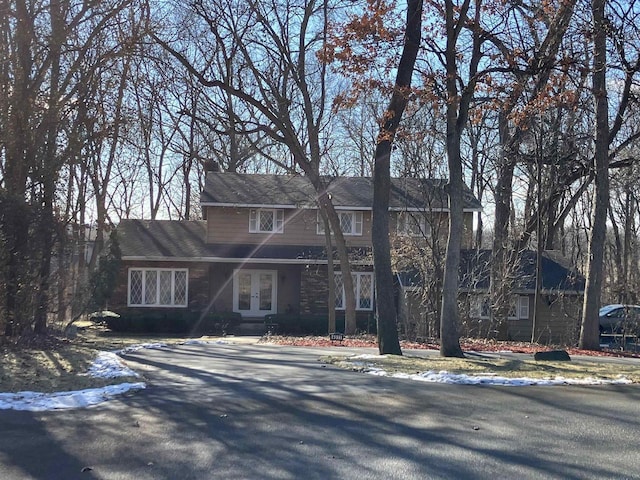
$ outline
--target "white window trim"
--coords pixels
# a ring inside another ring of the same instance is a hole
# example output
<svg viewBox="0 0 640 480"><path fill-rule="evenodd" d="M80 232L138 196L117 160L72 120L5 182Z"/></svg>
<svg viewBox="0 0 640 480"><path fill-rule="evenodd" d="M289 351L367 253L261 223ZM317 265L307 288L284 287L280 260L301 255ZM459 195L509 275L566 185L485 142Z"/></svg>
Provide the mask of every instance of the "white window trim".
<svg viewBox="0 0 640 480"><path fill-rule="evenodd" d="M284 233L284 209L271 209L259 208L257 209L250 209L249 214L249 233L277 233L281 234ZM261 226L260 217L263 212L270 212L273 216L273 230L261 230L260 227Z"/></svg>
<svg viewBox="0 0 640 480"><path fill-rule="evenodd" d="M423 212L414 212L404 211L398 213L397 218L397 234L401 236L414 237L426 237L429 233L427 229L426 217ZM419 218L419 232L412 233L408 231L408 222L409 218Z"/></svg>
<svg viewBox="0 0 640 480"><path fill-rule="evenodd" d="M357 311L372 311L374 306L374 283L373 272L352 272L352 277L354 277L356 308ZM361 282L361 278L366 276L371 277L371 282L370 307L364 308L359 305ZM335 307L335 310L344 311L346 302L344 287L344 283L340 292L336 292L336 299L341 298L340 307ZM342 272L335 272L333 276L342 276Z"/></svg>
<svg viewBox="0 0 640 480"><path fill-rule="evenodd" d="M127 299L127 306L132 307L172 308L186 308L188 305L188 300L189 276L187 268L158 268L136 267L129 267L128 272ZM159 280L161 271L169 271L172 273L171 278L171 304L162 304L158 303L160 298L160 282ZM156 279L156 302L152 304L145 303L146 271L154 271L158 272ZM131 303L131 276L133 271L142 271L141 303ZM175 304L175 274L178 272L185 272L185 304Z"/></svg>
<svg viewBox="0 0 640 480"><path fill-rule="evenodd" d="M343 235L348 236L363 236L363 224L364 220L362 211L344 210L337 210L337 214L340 221L342 215L351 215L351 224L352 230L349 232L342 231ZM317 211L317 235L324 235L325 231L324 226L324 222L320 213L320 211Z"/></svg>

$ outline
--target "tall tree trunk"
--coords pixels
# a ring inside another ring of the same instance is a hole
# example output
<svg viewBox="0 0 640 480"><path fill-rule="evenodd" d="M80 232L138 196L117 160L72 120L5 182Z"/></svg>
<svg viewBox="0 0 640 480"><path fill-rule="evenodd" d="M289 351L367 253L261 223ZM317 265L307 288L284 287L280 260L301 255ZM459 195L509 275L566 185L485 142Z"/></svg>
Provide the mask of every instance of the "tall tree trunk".
<svg viewBox="0 0 640 480"><path fill-rule="evenodd" d="M376 286L376 297L378 344L380 354L388 354L401 355L397 329L397 313L395 307L393 277L391 262L391 249L389 235L390 160L392 144L400 121L408 102L412 75L421 40L421 21L423 4L422 0L408 0L405 37L402 55L399 64L393 94L384 116L385 120L377 139L373 180L373 201L372 242L374 258L374 267Z"/></svg>
<svg viewBox="0 0 640 480"><path fill-rule="evenodd" d="M445 0L446 18L446 95L447 99L446 112L446 143L449 172L449 182L447 186L447 192L449 200L449 228L444 271L440 328L440 355L447 357L464 357L459 341L459 316L458 299L460 252L464 225L463 220L463 186L461 148L460 142L462 129L466 123L469 103L473 92L473 85L467 85L466 95L459 95L458 86L457 44L463 20L466 17L470 2L465 0L460 8L455 7L452 0ZM479 59L479 44L474 34L474 44L469 71L470 79L474 77ZM455 19L456 12L459 17L457 23Z"/></svg>
<svg viewBox="0 0 640 480"><path fill-rule="evenodd" d="M321 215L325 215L331 228L342 275L342 280L345 293L345 333L350 335L356 333L356 304L354 284L352 273L351 264L345 239L341 229L340 220L329 196L327 190L327 186L317 172L311 168L309 162L299 162L298 163L304 170L315 189L317 196L317 203L321 211ZM329 308L335 308L329 304ZM328 252L329 255L334 252Z"/></svg>
<svg viewBox="0 0 640 480"><path fill-rule="evenodd" d="M5 335L19 334L22 328L20 311L26 307L22 294L27 287L26 266L29 249L28 220L26 213L30 211L25 198L28 173L34 164L34 145L32 139L30 120L34 108L36 92L30 77L33 67L32 41L34 28L32 15L25 1L15 1L15 52L11 56L9 51L7 56L13 63L14 74L8 101L10 107L7 124L3 178L6 195L3 202L8 208L4 213L1 224L8 257L5 268L5 289L3 302L5 317Z"/></svg>
<svg viewBox="0 0 640 480"><path fill-rule="evenodd" d="M334 259L333 247L330 224L325 213L321 212L322 220L324 224L325 234L325 238L327 253L327 271L328 293L328 298L327 302L328 306L328 333L336 332L336 312L335 314L336 289Z"/></svg>
<svg viewBox="0 0 640 480"><path fill-rule="evenodd" d="M595 106L595 152L594 156L595 186L592 208L592 225L589 238L589 249L587 273L579 344L579 348L595 350L599 350L599 314L604 252L604 245L606 234L606 219L609 202L608 156L609 134L607 90L606 79L606 41L607 23L605 17L605 8L606 0L592 0L594 50L592 78L593 82L593 94Z"/></svg>
<svg viewBox="0 0 640 480"><path fill-rule="evenodd" d="M495 208L494 235L492 249L492 257L490 273L490 296L492 328L496 329L498 340L507 340L508 332L509 293L511 288L507 272L511 263L509 231L511 213L512 187L515 163L515 156L510 147L512 140L508 131L508 121L506 113L500 112L499 134L502 151L498 166L498 175L495 192Z"/></svg>
<svg viewBox="0 0 640 480"><path fill-rule="evenodd" d="M34 333L44 333L47 328L47 320L49 309L51 259L55 233L55 223L53 207L55 192L55 187L58 170L57 145L59 126L59 110L61 54L62 45L65 39L65 26L61 2L53 2L49 6L51 23L50 54L51 62L48 107L46 111L44 123L45 142L39 167L42 186L42 198L41 202L39 224L37 229L40 248L40 263L38 275L38 286L34 324Z"/></svg>

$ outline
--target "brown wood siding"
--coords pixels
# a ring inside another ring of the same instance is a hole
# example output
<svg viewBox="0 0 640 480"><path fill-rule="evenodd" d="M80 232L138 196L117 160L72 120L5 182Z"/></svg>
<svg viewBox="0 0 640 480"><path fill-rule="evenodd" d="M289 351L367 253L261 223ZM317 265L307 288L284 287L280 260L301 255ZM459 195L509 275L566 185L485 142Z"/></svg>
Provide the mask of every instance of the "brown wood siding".
<svg viewBox="0 0 640 480"><path fill-rule="evenodd" d="M582 296L570 295L562 296L564 295L554 296L542 295L540 303L541 307L541 313L537 322L535 338L539 343L559 345L575 345L578 339L580 318L582 305ZM533 316L533 298L531 301L531 316Z"/></svg>
<svg viewBox="0 0 640 480"><path fill-rule="evenodd" d="M582 299L580 295L542 295L539 310L538 320L536 324L534 338L537 343L555 345L573 345L577 340ZM465 294L461 297L461 334L465 336L485 338L493 335L491 323L488 319L471 318L469 314L471 295ZM515 341L530 342L533 324L534 308L534 302L533 295L528 295L529 301L529 317L525 319L512 319L508 320L509 327L508 332L509 339Z"/></svg>
<svg viewBox="0 0 640 480"><path fill-rule="evenodd" d="M317 210L300 210L284 209L284 233L265 234L261 233L249 233L249 208L215 207L207 207L207 242L221 244L259 244L266 243L274 245L298 245L321 246L325 244L324 234L317 234ZM369 246L371 242L371 212L365 211L363 215L363 234L359 236L344 236L348 246Z"/></svg>
<svg viewBox="0 0 640 480"><path fill-rule="evenodd" d="M448 235L448 212L433 212L428 220L428 226L431 230L432 235L436 235L441 246L446 246ZM473 212L466 212L462 215L464 220L463 227L464 227L462 243L462 249L472 248L473 242ZM399 212L390 212L390 219L389 226L391 236L398 236L398 220Z"/></svg>
<svg viewBox="0 0 640 480"><path fill-rule="evenodd" d="M298 210L284 209L285 224L283 233L264 234L260 233L249 233L249 208L219 207L207 207L207 242L223 244L261 244L265 242L274 245L299 245L322 246L326 243L324 236L317 234L317 210ZM345 237L348 246L358 247L371 245L371 211L363 211L363 234L354 236L349 235ZM448 231L448 214L444 212L433 212L432 227L442 242L446 242ZM471 248L473 239L473 216L472 212L465 212L464 217L463 248ZM391 235L397 234L397 220L398 212L391 212L389 226Z"/></svg>

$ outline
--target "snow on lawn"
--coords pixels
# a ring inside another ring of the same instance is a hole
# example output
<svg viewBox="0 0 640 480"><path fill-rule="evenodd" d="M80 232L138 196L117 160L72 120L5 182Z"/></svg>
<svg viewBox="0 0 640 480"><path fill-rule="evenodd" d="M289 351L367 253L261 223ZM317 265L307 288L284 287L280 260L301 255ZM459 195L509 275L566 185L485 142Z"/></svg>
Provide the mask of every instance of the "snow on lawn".
<svg viewBox="0 0 640 480"><path fill-rule="evenodd" d="M124 383L97 388L75 391L48 393L25 391L14 393L0 393L0 409L5 409L37 411L69 409L86 407L107 401L114 396L136 389L143 389L147 386L142 382ZM159 344L146 344L146 346L139 346L131 347L115 352L100 352L85 375L100 378L136 377L140 376L124 364L117 353L125 353L137 350L141 348L159 348Z"/></svg>
<svg viewBox="0 0 640 480"><path fill-rule="evenodd" d="M0 393L0 409L6 409L36 411L70 409L86 407L107 401L112 397L126 392L133 389L141 389L145 388L145 384L141 382L137 383L125 383L98 388L88 389L77 391L61 392L49 394L45 393L25 391L16 393Z"/></svg>
<svg viewBox="0 0 640 480"><path fill-rule="evenodd" d="M544 386L561 385L600 385L623 384L631 384L632 381L624 377L614 379L588 378L567 378L559 376L552 378L534 378L526 377L512 378L500 376L492 373L474 375L456 374L445 371L429 371L416 374L410 374L400 373L390 374L383 369L372 364L360 361L365 359L384 358L384 356L376 355L358 355L347 358L344 363L352 365L362 372L378 376L385 376L432 383L438 383L472 385L515 386L523 386L540 385Z"/></svg>
<svg viewBox="0 0 640 480"><path fill-rule="evenodd" d="M0 393L0 410L12 409L17 410L39 411L69 409L86 407L106 401L117 395L122 394L130 390L143 389L147 386L142 382L124 383L97 388L66 392L46 393L25 391L14 393ZM84 375L99 378L140 377L137 373L124 364L119 355L135 352L142 349L160 349L168 347L167 343L145 343L130 346L111 352L100 352L89 369ZM192 339L180 343L187 345L228 344L231 342L220 340L211 341L199 339Z"/></svg>

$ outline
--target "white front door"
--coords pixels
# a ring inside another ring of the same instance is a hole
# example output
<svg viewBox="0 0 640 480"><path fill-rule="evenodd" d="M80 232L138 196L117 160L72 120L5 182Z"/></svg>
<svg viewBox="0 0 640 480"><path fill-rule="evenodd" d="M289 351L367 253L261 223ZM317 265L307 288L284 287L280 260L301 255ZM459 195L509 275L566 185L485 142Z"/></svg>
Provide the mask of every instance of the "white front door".
<svg viewBox="0 0 640 480"><path fill-rule="evenodd" d="M276 293L277 279L277 272L269 270L247 270L243 269L234 271L233 292L233 311L241 313L244 317L259 316L276 313L277 309L276 303L277 297Z"/></svg>

